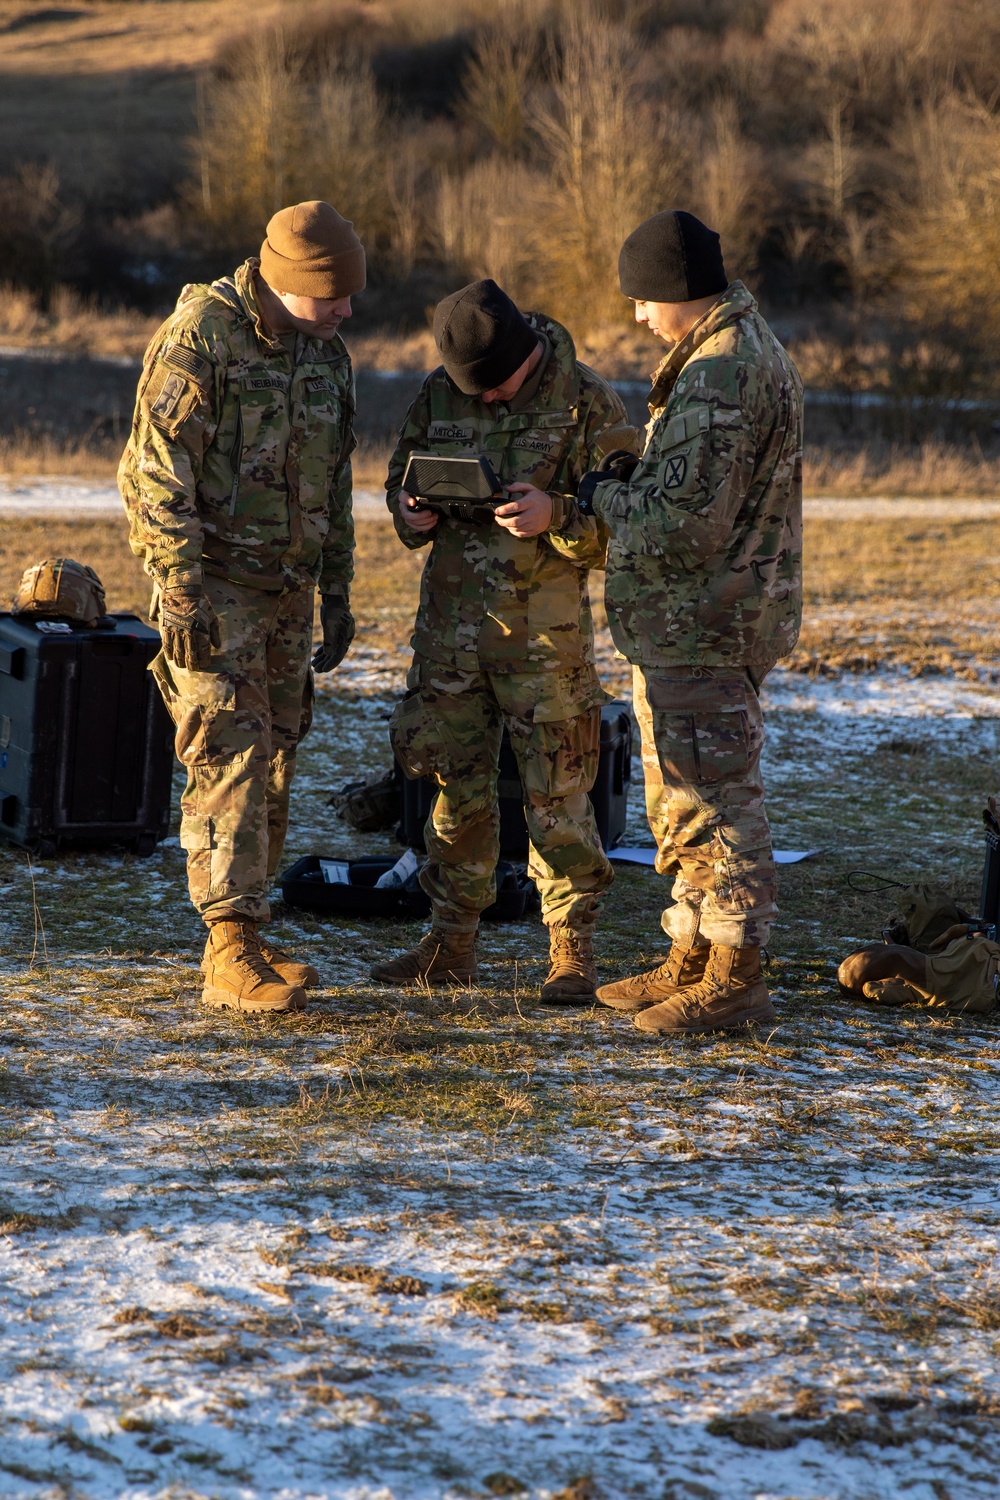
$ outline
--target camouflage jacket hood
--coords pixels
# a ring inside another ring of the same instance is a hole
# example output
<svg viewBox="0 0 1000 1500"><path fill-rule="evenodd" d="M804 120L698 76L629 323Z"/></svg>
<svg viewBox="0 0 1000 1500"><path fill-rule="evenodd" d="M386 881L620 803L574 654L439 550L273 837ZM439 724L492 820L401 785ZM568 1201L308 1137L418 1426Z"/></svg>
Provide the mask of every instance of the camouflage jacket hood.
<svg viewBox="0 0 1000 1500"><path fill-rule="evenodd" d="M131 435L119 469L119 486L130 522L130 545L155 580L176 585L201 582L203 571L269 591L316 581L324 592L345 588L352 576L351 453L353 449L354 379L347 350L339 336L328 342L299 335L292 348L267 333L253 284L259 261L250 258L231 278L185 287L172 314L157 331L146 352Z"/></svg>
<svg viewBox="0 0 1000 1500"><path fill-rule="evenodd" d="M616 645L631 662L650 669L681 664L766 666L794 648L801 619L802 386L794 365L765 322L748 290L737 280L662 362L653 378L646 452L628 484L609 483L598 488L594 506L609 528L606 594L609 620Z"/></svg>
<svg viewBox="0 0 1000 1500"><path fill-rule="evenodd" d="M629 426L622 402L600 377L578 361L570 334L555 321L533 313L528 319L548 347L536 386L531 378L511 403L488 404L459 392L441 366L427 377L405 420L389 468L386 498L402 542L413 549L430 543L412 644L426 658L453 666L518 672L564 670L593 665L593 636L587 580L588 569L603 565L606 534L601 523L580 513L574 494L580 477L614 447L638 448L638 434ZM532 539L518 539L491 521L479 524L443 516L431 535L414 533L398 515L398 498L406 463L411 453L485 454L503 482L528 481L553 496L553 517L548 531Z"/></svg>

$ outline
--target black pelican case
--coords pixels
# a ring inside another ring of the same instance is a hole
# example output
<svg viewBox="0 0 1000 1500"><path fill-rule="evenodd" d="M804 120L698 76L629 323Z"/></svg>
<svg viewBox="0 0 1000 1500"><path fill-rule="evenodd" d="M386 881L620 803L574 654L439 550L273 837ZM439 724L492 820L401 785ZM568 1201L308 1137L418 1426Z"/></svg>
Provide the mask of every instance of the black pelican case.
<svg viewBox="0 0 1000 1500"><path fill-rule="evenodd" d="M2 613L0 617L0 836L47 856L64 843L84 847L127 846L142 856L151 853L169 826L173 761L172 726L147 665L160 650L159 634L133 614L110 615L94 627Z"/></svg>

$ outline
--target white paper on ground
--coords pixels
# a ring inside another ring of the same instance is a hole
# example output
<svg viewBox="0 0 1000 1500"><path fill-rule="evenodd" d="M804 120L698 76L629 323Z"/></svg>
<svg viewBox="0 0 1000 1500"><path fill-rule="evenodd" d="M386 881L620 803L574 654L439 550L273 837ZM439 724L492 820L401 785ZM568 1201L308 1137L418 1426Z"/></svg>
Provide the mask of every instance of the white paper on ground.
<svg viewBox="0 0 1000 1500"><path fill-rule="evenodd" d="M403 886L408 878L419 868L420 861L413 850L407 849L391 869L385 872L375 883L375 889L395 888Z"/></svg>
<svg viewBox="0 0 1000 1500"><path fill-rule="evenodd" d="M650 847L621 846L608 852L609 860L616 860L625 863L654 866L657 849ZM823 851L816 849L801 851L786 851L777 849L772 852L776 864L792 864L814 857Z"/></svg>

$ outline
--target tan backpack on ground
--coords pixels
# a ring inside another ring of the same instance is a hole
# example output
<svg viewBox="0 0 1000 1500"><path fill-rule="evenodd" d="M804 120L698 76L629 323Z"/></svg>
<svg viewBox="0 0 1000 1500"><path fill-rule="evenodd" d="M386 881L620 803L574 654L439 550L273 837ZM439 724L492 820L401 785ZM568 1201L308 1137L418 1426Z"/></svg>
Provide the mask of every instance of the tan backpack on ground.
<svg viewBox="0 0 1000 1500"><path fill-rule="evenodd" d="M898 978L865 982L863 992L867 998L885 1005L921 1004L946 1010L952 1014L986 1014L997 1008L1000 968L1000 944L973 932L954 938L938 952L927 954L924 982L921 986Z"/></svg>
<svg viewBox="0 0 1000 1500"><path fill-rule="evenodd" d="M14 615L28 615L73 621L92 627L105 616L105 593L99 577L94 570L71 559L48 559L29 567L22 576L13 604Z"/></svg>
<svg viewBox="0 0 1000 1500"><path fill-rule="evenodd" d="M912 947L923 953L931 952L934 944L949 928L961 923L973 922L975 918L963 911L947 893L927 884L915 883L901 888L898 911L890 916L881 936L886 942Z"/></svg>

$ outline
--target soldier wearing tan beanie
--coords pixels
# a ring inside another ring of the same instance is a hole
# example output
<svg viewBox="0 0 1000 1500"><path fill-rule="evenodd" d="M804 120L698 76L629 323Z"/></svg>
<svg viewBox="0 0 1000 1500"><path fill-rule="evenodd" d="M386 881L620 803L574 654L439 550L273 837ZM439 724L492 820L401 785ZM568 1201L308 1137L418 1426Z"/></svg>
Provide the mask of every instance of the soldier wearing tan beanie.
<svg viewBox="0 0 1000 1500"><path fill-rule="evenodd" d="M323 638L312 665L325 673L339 665L355 632L349 599L354 538L351 512L354 382L349 355L338 331L365 282L365 252L351 225L329 203L312 201L282 209L270 219L261 253L211 285L188 286L147 349L130 441L119 469L119 484L131 525L130 542L155 584L153 611L164 645L152 668L176 727L176 752L188 772L180 823L192 902L210 930L203 963L205 1003L256 1012L300 1009L317 971L269 944L258 927L269 919L268 889L281 861L297 747L309 727L315 591L320 591Z"/></svg>
<svg viewBox="0 0 1000 1500"><path fill-rule="evenodd" d="M360 293L366 286L366 265L364 249L351 224L326 202L309 201L281 210L270 219L260 254L260 274L273 291L307 298L339 300Z"/></svg>

